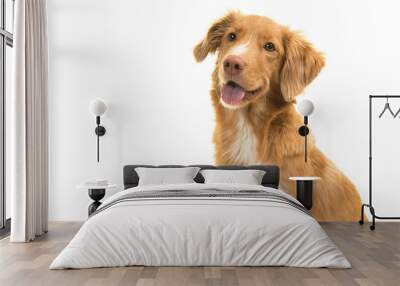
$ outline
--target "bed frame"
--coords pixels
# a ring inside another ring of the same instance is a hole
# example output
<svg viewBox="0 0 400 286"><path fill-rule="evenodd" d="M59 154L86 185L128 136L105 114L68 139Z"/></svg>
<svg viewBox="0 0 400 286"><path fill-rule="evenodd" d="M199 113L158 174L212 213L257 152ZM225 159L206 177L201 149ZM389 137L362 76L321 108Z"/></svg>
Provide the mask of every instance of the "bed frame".
<svg viewBox="0 0 400 286"><path fill-rule="evenodd" d="M156 168L177 167L186 167L193 166L200 167L202 170L207 169L232 170L242 170L251 169L262 170L266 172L263 178L262 183L263 186L278 189L279 185L279 167L274 165L264 165L242 166L224 166L202 165L190 165L186 166L180 165L161 165L157 166L153 165L126 165L123 169L123 177L124 189L135 187L138 185L139 179L138 175L135 170L135 168L140 167ZM194 180L198 183L204 183L204 178L199 172Z"/></svg>

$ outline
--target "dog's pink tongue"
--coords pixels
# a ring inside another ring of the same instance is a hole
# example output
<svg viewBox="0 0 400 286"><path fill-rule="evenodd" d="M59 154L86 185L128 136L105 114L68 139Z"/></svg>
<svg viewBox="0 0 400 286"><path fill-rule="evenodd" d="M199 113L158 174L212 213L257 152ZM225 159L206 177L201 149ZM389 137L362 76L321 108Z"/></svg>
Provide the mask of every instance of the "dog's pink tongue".
<svg viewBox="0 0 400 286"><path fill-rule="evenodd" d="M221 97L224 102L231 105L236 105L240 104L242 100L245 96L245 92L240 86L236 86L228 84L226 84L222 87L221 92Z"/></svg>

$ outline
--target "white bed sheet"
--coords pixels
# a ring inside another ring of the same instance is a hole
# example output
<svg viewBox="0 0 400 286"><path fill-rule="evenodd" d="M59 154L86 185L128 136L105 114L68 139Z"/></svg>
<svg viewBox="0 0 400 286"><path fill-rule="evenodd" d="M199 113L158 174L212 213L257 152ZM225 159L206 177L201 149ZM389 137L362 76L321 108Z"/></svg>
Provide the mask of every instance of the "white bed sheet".
<svg viewBox="0 0 400 286"><path fill-rule="evenodd" d="M68 245L51 264L50 269L104 267L136 265L155 266L278 266L350 268L350 264L314 218L289 205L258 199L206 198L186 198L184 199L154 199L122 202L108 208L88 219ZM173 190L201 190L205 188L216 188L226 190L262 190L282 195L295 200L280 190L260 186L231 184L194 184L187 184L137 187L120 192L104 201L103 206L124 195L134 192Z"/></svg>

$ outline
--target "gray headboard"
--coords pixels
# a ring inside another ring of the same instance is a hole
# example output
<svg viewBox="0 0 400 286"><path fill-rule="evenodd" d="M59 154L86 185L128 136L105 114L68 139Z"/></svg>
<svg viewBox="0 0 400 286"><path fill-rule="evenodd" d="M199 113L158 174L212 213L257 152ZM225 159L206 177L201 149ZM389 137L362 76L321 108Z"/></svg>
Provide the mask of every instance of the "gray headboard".
<svg viewBox="0 0 400 286"><path fill-rule="evenodd" d="M224 166L202 165L188 165L191 166L196 166L202 169L215 169L232 170L251 169L264 170L266 173L263 178L262 183L263 186L275 188L277 189L279 185L279 167L274 165L264 165L242 166ZM157 166L153 165L126 165L123 169L123 175L124 189L135 187L138 186L139 178L135 170L136 167L160 168L173 167L186 167L182 165L161 165ZM204 183L204 179L200 173L194 179L198 183Z"/></svg>

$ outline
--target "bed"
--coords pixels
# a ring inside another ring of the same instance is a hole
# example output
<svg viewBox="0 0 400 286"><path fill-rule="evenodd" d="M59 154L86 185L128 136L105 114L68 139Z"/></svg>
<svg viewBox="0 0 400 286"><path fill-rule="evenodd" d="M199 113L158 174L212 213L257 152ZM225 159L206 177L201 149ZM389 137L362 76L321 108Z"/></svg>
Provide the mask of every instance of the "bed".
<svg viewBox="0 0 400 286"><path fill-rule="evenodd" d="M179 168L183 166L163 166L127 165L123 170L124 190L106 199L96 212L90 216L72 240L50 265L50 269L113 267L134 265L155 266L276 266L309 267L350 268L350 264L343 254L330 239L318 223L299 202L279 189L279 168L275 166L225 166L197 165L202 170L214 169L257 170L266 171L260 185L204 183L204 177L198 172L193 183L144 186L138 186L139 178L135 168L140 167L152 168L167 167Z"/></svg>

